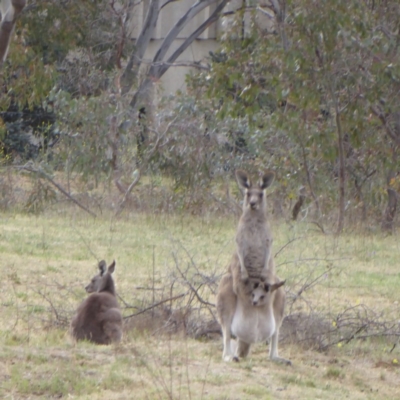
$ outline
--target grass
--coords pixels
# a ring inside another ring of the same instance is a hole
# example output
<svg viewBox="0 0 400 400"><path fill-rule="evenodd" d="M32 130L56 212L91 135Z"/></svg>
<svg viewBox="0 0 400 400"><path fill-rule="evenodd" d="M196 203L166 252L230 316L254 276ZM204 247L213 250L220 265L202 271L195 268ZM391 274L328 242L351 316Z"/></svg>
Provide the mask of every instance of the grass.
<svg viewBox="0 0 400 400"><path fill-rule="evenodd" d="M177 265L195 282L199 278L190 266L196 265L201 274L219 277L224 271L234 249L235 218L223 218L159 215L139 215L125 211L119 219L104 215L95 219L75 210L54 210L40 216L17 214L1 214L0 251L2 262L3 283L0 295L0 397L6 399L70 398L75 399L288 399L292 398L311 399L387 399L400 398L400 369L394 360L400 360L399 346L393 347L393 339L371 338L341 343L322 353L289 342L280 345L281 355L292 360L292 368L267 361L267 350L264 344L255 345L249 358L239 363L225 363L221 361L222 340L197 340L178 334L161 334L134 329L139 319L132 318L121 345L115 346L95 346L89 343L72 344L67 333L67 325L74 310L85 296L84 287L96 272L97 262L101 259L118 261L115 276L118 293L125 303L139 308L150 301L177 295L187 290L177 270ZM318 283L303 293L304 302L295 302L293 311L305 310L306 304L312 304L315 310L333 315L350 306L367 305L378 314L390 318L399 316L398 289L400 282L398 259L400 244L398 237L346 234L338 238L322 235L305 224L290 225L278 220L273 225L277 269L280 276L287 280L286 289L290 298L303 285L311 282L310 277L320 276ZM205 288L200 292L204 299L214 303L216 298L210 289ZM127 307L122 313L129 315L136 311Z"/></svg>

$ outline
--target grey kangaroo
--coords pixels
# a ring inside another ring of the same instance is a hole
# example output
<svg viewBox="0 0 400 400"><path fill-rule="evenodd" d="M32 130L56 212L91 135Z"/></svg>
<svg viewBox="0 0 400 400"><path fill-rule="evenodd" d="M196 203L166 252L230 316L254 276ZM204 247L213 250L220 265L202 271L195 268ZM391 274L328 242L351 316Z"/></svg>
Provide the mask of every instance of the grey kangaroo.
<svg viewBox="0 0 400 400"><path fill-rule="evenodd" d="M274 172L270 171L265 172L257 184L253 184L247 172L237 169L236 174L237 183L244 192L243 212L238 225L236 236L237 253L239 260L242 279L251 278L259 278L266 275L269 267L273 268L273 263L269 264L271 256L271 250L273 238L268 220L266 194L266 190L272 183L275 176Z"/></svg>
<svg viewBox="0 0 400 400"><path fill-rule="evenodd" d="M97 344L108 344L121 341L122 335L122 316L116 296L114 281L112 275L115 269L115 260L108 268L107 271L100 274L101 279L97 281L96 292L91 293L80 305L77 310L76 314L72 320L70 330L72 337L76 340L87 340ZM100 264L105 267L106 263L103 260Z"/></svg>

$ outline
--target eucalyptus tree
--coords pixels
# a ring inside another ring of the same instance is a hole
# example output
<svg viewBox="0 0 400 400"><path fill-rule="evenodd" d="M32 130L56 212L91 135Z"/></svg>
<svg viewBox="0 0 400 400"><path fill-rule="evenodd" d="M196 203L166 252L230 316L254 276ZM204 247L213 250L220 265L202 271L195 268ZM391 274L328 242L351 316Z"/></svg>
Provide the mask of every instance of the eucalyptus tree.
<svg viewBox="0 0 400 400"><path fill-rule="evenodd" d="M322 1L317 8L314 0L272 2L268 13L276 18L275 30L261 31L254 22L252 29L241 35L239 21L235 32L224 41L220 52L214 56L210 72L202 72L202 84L220 118L235 118L238 122L246 118L248 129L246 139L249 146L254 148L254 155L268 163L274 161L279 174L288 185L287 179L306 186L315 206L316 217L323 218L333 201L337 203L337 217L336 232L343 232L346 209L361 210L360 214L352 212L348 216L358 215L363 221L370 215L379 215L386 192L389 197L399 190L398 174L399 164L397 159L399 122L397 118L399 57L398 52L398 24L400 9L398 2ZM393 200L387 215L393 219L395 209Z"/></svg>

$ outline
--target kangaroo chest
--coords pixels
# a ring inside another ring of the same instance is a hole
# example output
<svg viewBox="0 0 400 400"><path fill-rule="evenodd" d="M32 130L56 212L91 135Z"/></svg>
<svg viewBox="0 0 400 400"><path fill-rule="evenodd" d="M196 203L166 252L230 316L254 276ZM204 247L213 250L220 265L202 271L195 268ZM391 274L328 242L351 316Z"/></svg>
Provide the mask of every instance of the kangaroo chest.
<svg viewBox="0 0 400 400"><path fill-rule="evenodd" d="M245 224L238 230L236 238L238 249L243 259L245 267L250 271L259 269L264 267L267 261L266 258L269 250L272 244L272 237L268 225L264 223L259 223L252 226Z"/></svg>
<svg viewBox="0 0 400 400"><path fill-rule="evenodd" d="M249 305L243 305L239 300L235 312L232 322L231 329L232 334L245 342L250 344L265 341L271 337L275 331L275 319L273 313L272 307L256 307Z"/></svg>

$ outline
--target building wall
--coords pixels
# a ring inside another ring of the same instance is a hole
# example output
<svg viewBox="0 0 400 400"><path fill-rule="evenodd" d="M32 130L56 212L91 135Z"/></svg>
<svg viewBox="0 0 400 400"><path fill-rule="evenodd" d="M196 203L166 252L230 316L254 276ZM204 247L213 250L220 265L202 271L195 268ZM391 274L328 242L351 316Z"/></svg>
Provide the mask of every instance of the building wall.
<svg viewBox="0 0 400 400"><path fill-rule="evenodd" d="M169 68L167 72L162 77L157 90L166 95L173 94L178 90L185 91L186 87L185 82L185 77L189 72L195 69L187 66L175 66ZM216 51L219 46L218 42L214 39L206 39L202 40L195 40L183 53L178 59L177 63L181 62L185 63L204 60L209 55L209 51ZM162 39L157 39L151 41L144 58L151 60L162 42ZM174 51L183 43L184 39L177 39L172 45L168 54Z"/></svg>
<svg viewBox="0 0 400 400"><path fill-rule="evenodd" d="M176 63L189 63L205 61L211 51L215 52L219 46L217 40L233 20L234 16L228 16L211 25L181 54ZM189 9L192 5L196 3L196 0L180 0L171 3L161 10L155 31L144 57L145 61L144 65L149 64L170 30ZM172 66L162 77L158 87L164 95L173 94L178 90L184 91L186 87L185 84L185 75L194 69L187 66ZM215 9L216 4L207 7L197 14L178 35L164 59L167 59L183 42L190 34L208 18ZM130 26L131 37L134 39L138 36L146 15L149 0L143 0L134 10ZM257 22L262 29L271 26L271 19L267 17L262 12L257 12ZM242 6L243 0L233 0L225 7L224 12L236 10ZM250 17L248 13L244 18L245 25L250 24ZM245 0L246 2L255 1L259 5L258 0ZM161 4L166 0L162 0Z"/></svg>

